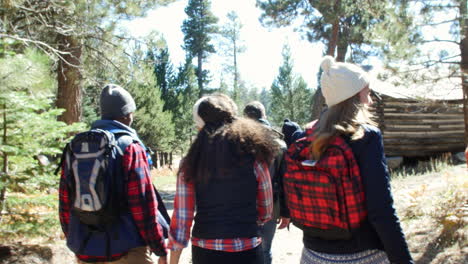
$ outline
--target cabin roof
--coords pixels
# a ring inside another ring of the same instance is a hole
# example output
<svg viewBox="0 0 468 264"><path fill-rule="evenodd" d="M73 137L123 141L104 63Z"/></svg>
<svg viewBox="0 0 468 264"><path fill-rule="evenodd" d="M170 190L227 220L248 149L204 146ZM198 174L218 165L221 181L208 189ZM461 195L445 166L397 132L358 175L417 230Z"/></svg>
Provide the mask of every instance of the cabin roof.
<svg viewBox="0 0 468 264"><path fill-rule="evenodd" d="M426 84L413 84L406 86L401 86L393 85L390 81L372 80L371 89L381 95L385 95L391 97L404 100L431 101L459 101L463 99L463 95L460 78L451 78L436 83Z"/></svg>

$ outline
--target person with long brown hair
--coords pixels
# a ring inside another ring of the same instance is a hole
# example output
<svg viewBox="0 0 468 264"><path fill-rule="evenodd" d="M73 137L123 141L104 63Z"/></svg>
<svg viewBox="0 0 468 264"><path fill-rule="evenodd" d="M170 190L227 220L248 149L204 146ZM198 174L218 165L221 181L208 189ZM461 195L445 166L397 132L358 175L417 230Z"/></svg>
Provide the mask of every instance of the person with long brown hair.
<svg viewBox="0 0 468 264"><path fill-rule="evenodd" d="M190 229L193 221L194 223L191 237L192 249L192 260L193 264L230 263L263 264L263 253L260 245L259 226L269 220L272 214L272 190L269 172L269 164L279 150L272 133L262 125L252 120L237 117L237 106L230 98L222 94L214 94L199 99L194 106L194 120L199 131L198 135L181 164L178 174L176 194L174 204L174 210L169 233L169 247L171 251L170 263L178 263L182 249L186 247L190 238Z"/></svg>
<svg viewBox="0 0 468 264"><path fill-rule="evenodd" d="M325 264L339 263L356 264L413 263L394 206L389 182L390 178L386 163L381 132L372 120L367 106L373 103L370 94L371 83L368 74L359 67L353 64L337 62L330 56L326 56L320 65L323 71L321 78L321 88L326 102L327 108L306 134L312 139L308 151L308 166L313 166L312 161L316 164L325 156L331 143L338 137L342 138L354 156L353 163L357 165L361 180L358 185L363 192L361 222L357 229L351 229L351 234L345 238L339 238L327 239L323 236L304 231L303 241L304 245L300 264L316 263ZM333 167L339 169L349 165L332 164ZM338 181L337 185L344 184L343 179ZM351 175L351 169L347 172Z"/></svg>

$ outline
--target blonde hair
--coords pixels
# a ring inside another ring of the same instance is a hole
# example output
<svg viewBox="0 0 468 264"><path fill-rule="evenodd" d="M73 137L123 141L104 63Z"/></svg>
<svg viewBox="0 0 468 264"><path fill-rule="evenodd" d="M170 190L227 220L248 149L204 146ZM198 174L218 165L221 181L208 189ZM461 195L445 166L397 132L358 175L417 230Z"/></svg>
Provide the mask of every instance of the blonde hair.
<svg viewBox="0 0 468 264"><path fill-rule="evenodd" d="M359 93L344 101L330 107L323 113L318 122L318 126L314 132L316 139L310 144L310 152L313 159L319 159L334 137L343 135L346 136L350 136L351 140L356 140L362 138L365 132L362 124L377 125L372 119L373 118L372 114L368 111L367 106L361 103Z"/></svg>

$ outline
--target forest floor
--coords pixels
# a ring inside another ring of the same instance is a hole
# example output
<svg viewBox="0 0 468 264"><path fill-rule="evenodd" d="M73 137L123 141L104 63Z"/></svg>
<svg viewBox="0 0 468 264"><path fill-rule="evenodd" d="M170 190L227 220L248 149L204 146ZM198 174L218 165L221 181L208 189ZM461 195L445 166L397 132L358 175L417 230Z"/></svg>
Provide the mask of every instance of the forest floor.
<svg viewBox="0 0 468 264"><path fill-rule="evenodd" d="M468 171L466 165L458 165L456 166L446 166L436 171L420 174L409 173L409 176L393 176L392 187L395 203L413 258L417 264L451 264L468 263ZM66 248L63 236L57 235L47 239L42 238L5 241L0 241L0 263L30 264L43 263L61 264L66 263L74 263L73 254ZM273 263L279 264L299 263L302 249L302 235L300 230L291 225L289 230L278 230L275 235L272 248L273 254ZM154 181L161 193L171 214L175 189L175 180L174 171L164 169L152 171ZM180 264L191 263L190 256L190 248L183 251Z"/></svg>

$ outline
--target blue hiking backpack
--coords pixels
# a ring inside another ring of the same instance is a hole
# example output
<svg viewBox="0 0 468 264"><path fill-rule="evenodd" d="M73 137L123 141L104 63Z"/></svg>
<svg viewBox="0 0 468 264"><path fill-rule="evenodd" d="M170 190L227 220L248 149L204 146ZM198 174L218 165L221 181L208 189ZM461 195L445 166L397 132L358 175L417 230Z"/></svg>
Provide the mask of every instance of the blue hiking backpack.
<svg viewBox="0 0 468 264"><path fill-rule="evenodd" d="M83 224L96 228L112 224L118 217L120 213L122 199L118 196L123 194L123 186L121 178L121 170L115 169L120 167L116 163L121 161L122 151L117 144L114 134L108 131L100 129L92 129L92 130L78 134L73 139L65 148L63 158L66 163L64 167L70 188L71 210Z"/></svg>
<svg viewBox="0 0 468 264"><path fill-rule="evenodd" d="M57 168L56 174L63 168L70 189L71 211L81 222L95 231L105 232L105 228L113 224L124 211L128 210L128 206L123 196L125 191L123 177L121 167L123 152L128 144L132 142L139 142L147 152L148 162L151 167L152 161L147 148L128 131L121 129L117 129L105 130L96 128L88 131L77 134L66 146L63 151L60 164ZM164 238L168 238L168 234L170 219L162 198L156 188L154 188L158 204L158 209L157 222L161 225ZM132 137L132 141L119 143L118 140L121 136L128 136Z"/></svg>

